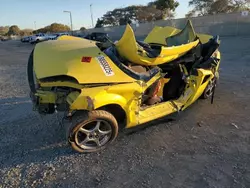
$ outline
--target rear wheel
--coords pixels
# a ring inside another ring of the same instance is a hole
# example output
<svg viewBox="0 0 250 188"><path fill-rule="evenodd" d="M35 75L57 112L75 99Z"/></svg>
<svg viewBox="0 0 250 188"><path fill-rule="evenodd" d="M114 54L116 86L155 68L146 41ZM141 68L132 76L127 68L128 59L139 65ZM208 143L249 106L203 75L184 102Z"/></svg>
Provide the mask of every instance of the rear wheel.
<svg viewBox="0 0 250 188"><path fill-rule="evenodd" d="M214 81L215 83L215 79L212 79L208 84L203 93L201 96L202 99L207 99L211 97L213 93L213 90L215 86Z"/></svg>
<svg viewBox="0 0 250 188"><path fill-rule="evenodd" d="M114 141L117 136L118 132L118 124L116 120L113 115L106 111L100 110L99 110L89 112L85 111L79 111L74 115L70 126L67 133L68 140L74 150L83 153L95 152L101 150L105 148Z"/></svg>

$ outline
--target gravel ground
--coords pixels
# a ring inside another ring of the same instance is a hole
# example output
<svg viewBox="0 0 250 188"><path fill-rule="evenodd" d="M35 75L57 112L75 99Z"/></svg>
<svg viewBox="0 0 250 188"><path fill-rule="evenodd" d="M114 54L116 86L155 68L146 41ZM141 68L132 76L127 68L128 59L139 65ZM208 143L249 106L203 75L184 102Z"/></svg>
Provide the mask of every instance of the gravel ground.
<svg viewBox="0 0 250 188"><path fill-rule="evenodd" d="M215 104L211 105L209 100L199 100L188 109L180 114L156 121L141 129L128 133L122 132L112 146L101 152L90 154L77 154L65 142L65 134L62 128L57 122L54 116L41 117L32 111L31 103L28 97L28 89L26 73L26 68L28 56L33 47L28 44L21 44L16 41L0 42L0 135L1 139L0 146L0 187L83 187L89 188L98 187L102 188L143 187L185 187L192 188L221 187L250 188L250 182L250 69L250 37L241 38L222 38L221 53L222 51L221 75L219 85L216 91Z"/></svg>

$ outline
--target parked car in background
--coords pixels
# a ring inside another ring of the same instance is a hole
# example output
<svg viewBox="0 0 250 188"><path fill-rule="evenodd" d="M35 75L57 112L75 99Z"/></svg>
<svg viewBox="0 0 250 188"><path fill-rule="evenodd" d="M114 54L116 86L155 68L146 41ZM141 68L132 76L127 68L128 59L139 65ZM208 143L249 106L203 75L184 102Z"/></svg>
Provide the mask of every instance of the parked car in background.
<svg viewBox="0 0 250 188"><path fill-rule="evenodd" d="M29 42L31 37L32 36L26 36L21 38L21 42Z"/></svg>
<svg viewBox="0 0 250 188"><path fill-rule="evenodd" d="M93 33L88 34L85 36L83 38L96 41L102 42L106 42L109 38L108 34L106 33L97 32L93 32Z"/></svg>
<svg viewBox="0 0 250 188"><path fill-rule="evenodd" d="M53 39L56 39L61 36L66 35L70 35L67 33L58 33L54 35L57 37Z"/></svg>
<svg viewBox="0 0 250 188"><path fill-rule="evenodd" d="M57 33L56 35L58 36L69 35L68 33Z"/></svg>
<svg viewBox="0 0 250 188"><path fill-rule="evenodd" d="M50 40L54 40L58 37L54 34L55 35L50 35L42 33L38 33L40 34L37 34L33 36L31 36L30 41L31 44L39 43L40 42Z"/></svg>
<svg viewBox="0 0 250 188"><path fill-rule="evenodd" d="M9 40L9 37L5 36L0 36L0 41L5 41Z"/></svg>

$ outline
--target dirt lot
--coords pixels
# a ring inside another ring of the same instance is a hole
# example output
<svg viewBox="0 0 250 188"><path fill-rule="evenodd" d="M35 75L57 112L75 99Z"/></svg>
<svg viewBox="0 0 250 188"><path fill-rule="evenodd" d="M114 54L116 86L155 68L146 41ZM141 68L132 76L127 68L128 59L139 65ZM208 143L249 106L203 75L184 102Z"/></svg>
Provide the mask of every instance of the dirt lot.
<svg viewBox="0 0 250 188"><path fill-rule="evenodd" d="M78 154L71 150L65 143L65 133L54 116L41 117L32 111L32 107L28 95L28 90L26 74L26 67L28 56L33 46L12 41L0 43L0 138L0 187L82 187L87 188L100 187L104 188L141 187L188 187L192 188L221 187L250 188L250 37L242 38L222 38L221 53L222 51L221 75L219 85L216 91L215 104L211 105L209 101L199 100L190 108L178 115L173 115L173 122L167 118L151 123L148 127L129 134L121 133L114 144L102 152L91 154Z"/></svg>

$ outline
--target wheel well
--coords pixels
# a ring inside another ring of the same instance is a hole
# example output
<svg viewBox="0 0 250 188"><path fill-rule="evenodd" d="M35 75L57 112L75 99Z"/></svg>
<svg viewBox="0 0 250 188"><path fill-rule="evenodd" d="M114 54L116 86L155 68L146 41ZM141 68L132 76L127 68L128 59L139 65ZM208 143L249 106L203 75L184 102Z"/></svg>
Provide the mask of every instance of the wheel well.
<svg viewBox="0 0 250 188"><path fill-rule="evenodd" d="M120 105L116 104L108 104L110 105L106 105L99 108L96 110L104 110L110 113L114 116L118 123L120 127L120 128L124 128L126 126L127 120L126 113L122 107Z"/></svg>

